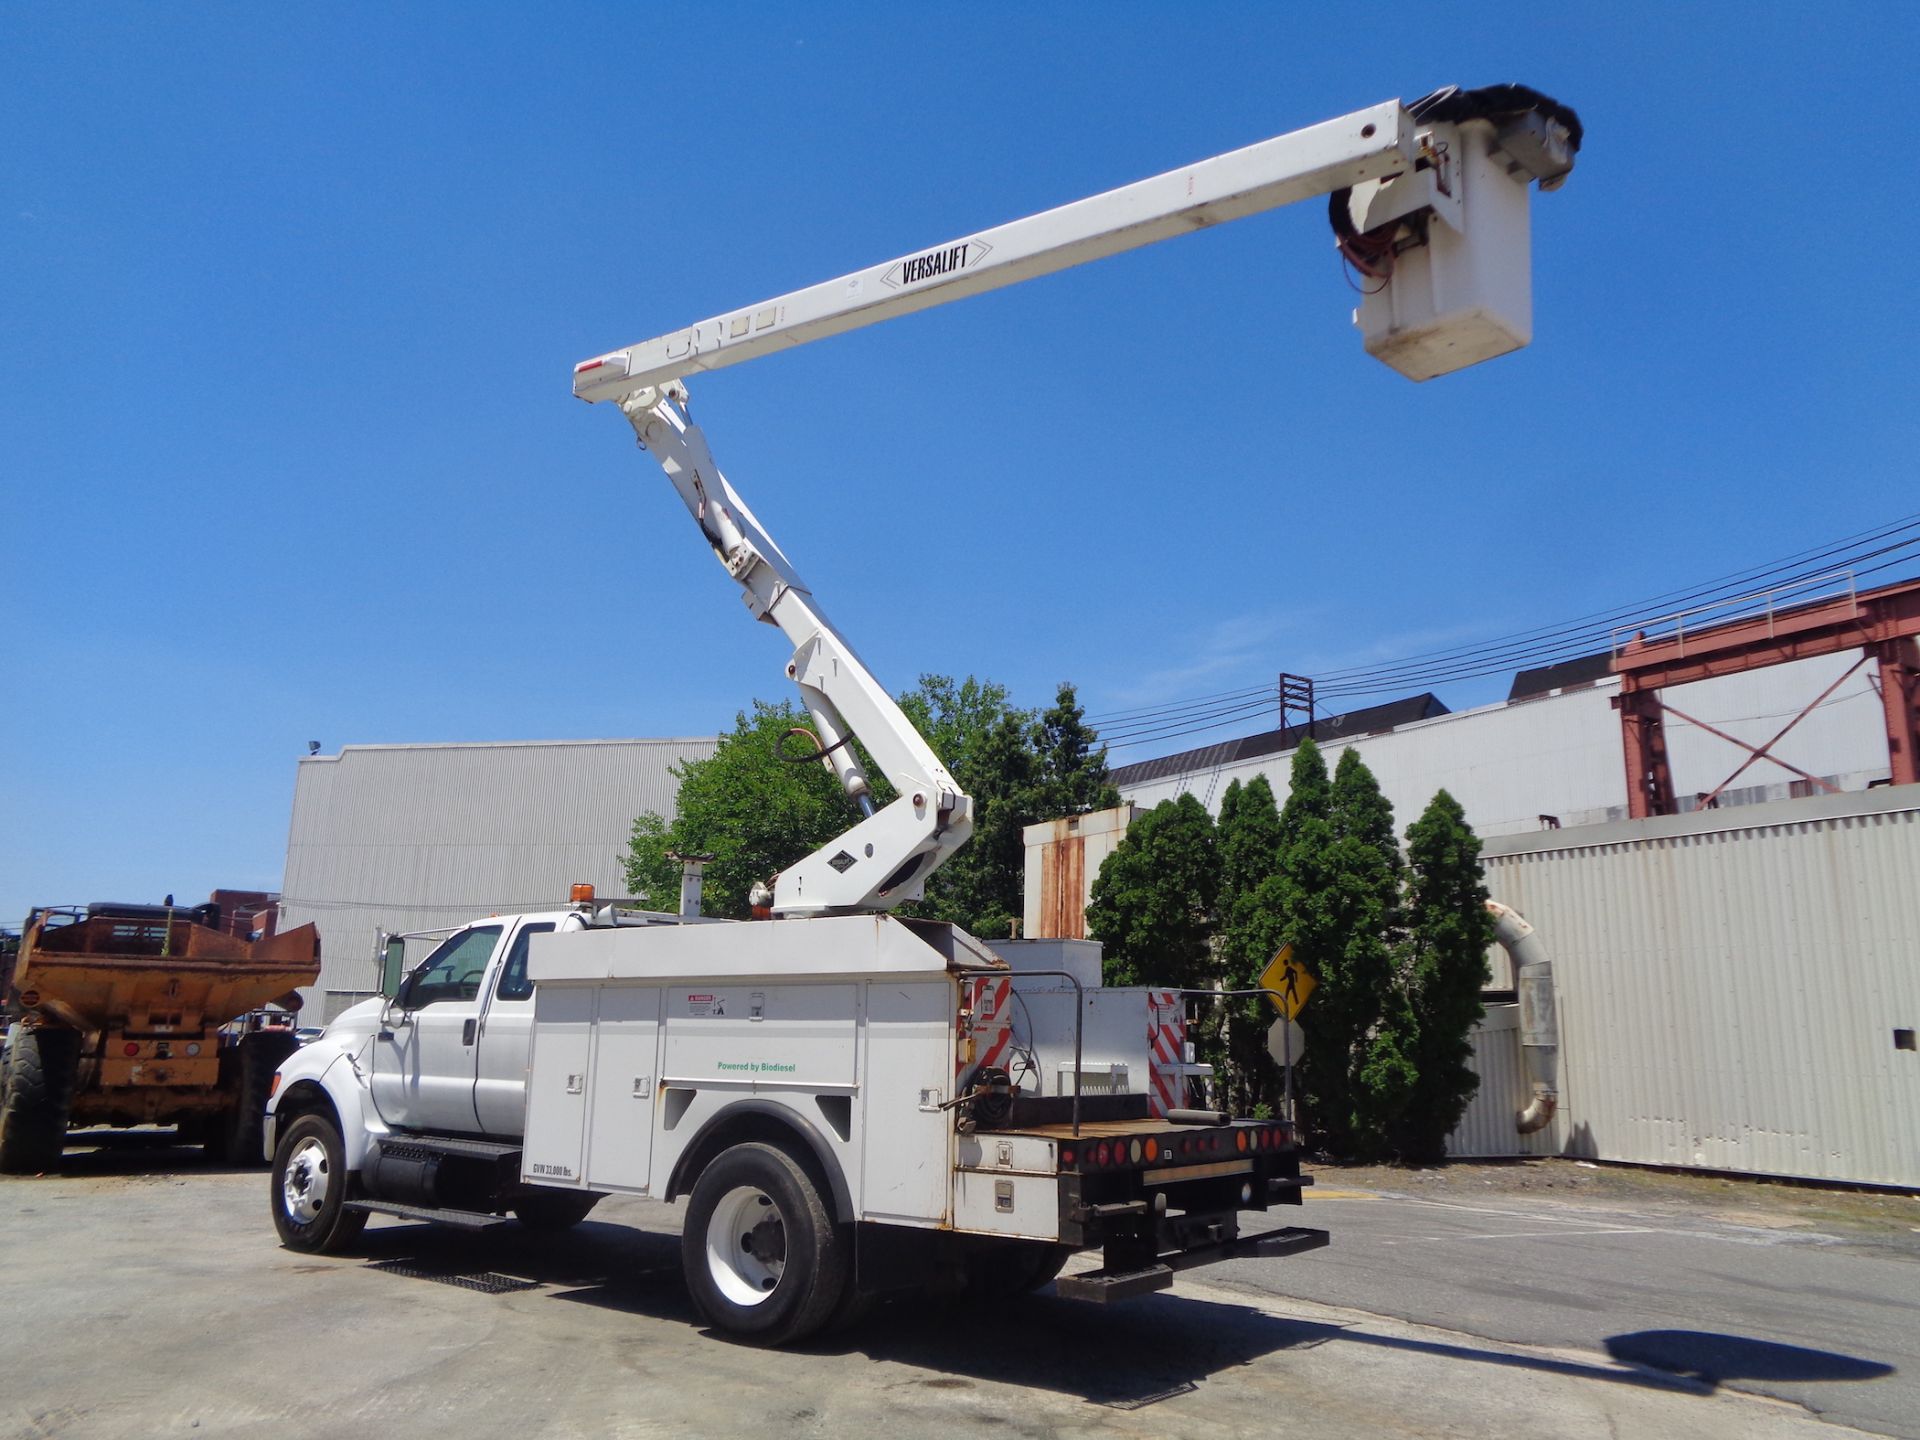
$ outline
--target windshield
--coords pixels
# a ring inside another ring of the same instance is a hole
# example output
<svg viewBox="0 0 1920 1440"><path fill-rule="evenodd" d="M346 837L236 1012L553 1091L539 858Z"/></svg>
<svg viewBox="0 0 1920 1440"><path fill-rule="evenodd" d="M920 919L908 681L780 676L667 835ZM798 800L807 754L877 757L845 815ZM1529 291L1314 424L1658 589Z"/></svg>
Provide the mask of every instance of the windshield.
<svg viewBox="0 0 1920 1440"><path fill-rule="evenodd" d="M502 929L501 925L474 927L451 936L433 951L415 972L406 989L406 1008L413 1009L448 1000L471 1000L477 997L481 980Z"/></svg>

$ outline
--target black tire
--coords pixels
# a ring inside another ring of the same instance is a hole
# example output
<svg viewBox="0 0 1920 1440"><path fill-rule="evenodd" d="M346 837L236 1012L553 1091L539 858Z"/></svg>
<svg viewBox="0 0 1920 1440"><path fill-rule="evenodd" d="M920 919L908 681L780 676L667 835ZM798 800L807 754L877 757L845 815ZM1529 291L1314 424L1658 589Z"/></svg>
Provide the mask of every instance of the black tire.
<svg viewBox="0 0 1920 1440"><path fill-rule="evenodd" d="M970 1300L996 1301L1011 1299L1038 1289L1054 1280L1073 1251L1071 1247L1045 1242L1015 1240L1001 1241L975 1241L965 1256L966 1294Z"/></svg>
<svg viewBox="0 0 1920 1440"><path fill-rule="evenodd" d="M265 1109L273 1075L281 1063L298 1047L293 1036L274 1033L258 1033L245 1036L237 1048L232 1106L221 1114L206 1142L210 1155L232 1166L261 1166L269 1161L264 1152Z"/></svg>
<svg viewBox="0 0 1920 1440"><path fill-rule="evenodd" d="M350 1182L340 1132L329 1116L312 1113L296 1118L279 1138L271 1174L270 1203L276 1229L285 1247L306 1253L339 1253L357 1240L367 1221L367 1212L343 1208ZM317 1202L311 1203L317 1185L320 1193Z"/></svg>
<svg viewBox="0 0 1920 1440"><path fill-rule="evenodd" d="M852 1251L851 1239L836 1222L819 1187L796 1157L770 1144L747 1143L724 1150L701 1173L691 1192L682 1238L683 1268L695 1306L716 1329L752 1343L771 1346L793 1343L818 1331L833 1318L850 1283Z"/></svg>
<svg viewBox="0 0 1920 1440"><path fill-rule="evenodd" d="M80 1058L80 1035L70 1029L21 1027L9 1050L4 1104L0 1106L0 1173L34 1174L59 1168Z"/></svg>
<svg viewBox="0 0 1920 1440"><path fill-rule="evenodd" d="M525 1197L512 1207L513 1214L523 1226L537 1233L557 1233L570 1229L583 1221L603 1197L598 1194L588 1194L554 1191Z"/></svg>
<svg viewBox="0 0 1920 1440"><path fill-rule="evenodd" d="M1050 1253L1042 1257L1026 1281L1025 1292L1031 1293L1044 1287L1056 1279L1067 1262L1075 1252L1072 1247L1064 1245L1053 1245L1048 1247Z"/></svg>

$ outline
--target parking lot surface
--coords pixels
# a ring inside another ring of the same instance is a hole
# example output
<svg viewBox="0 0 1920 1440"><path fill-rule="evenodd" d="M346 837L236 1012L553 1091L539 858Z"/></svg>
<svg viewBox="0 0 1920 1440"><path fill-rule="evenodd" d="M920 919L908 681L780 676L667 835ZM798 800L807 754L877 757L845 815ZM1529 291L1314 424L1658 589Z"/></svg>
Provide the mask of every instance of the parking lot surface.
<svg viewBox="0 0 1920 1440"><path fill-rule="evenodd" d="M163 1149L72 1156L64 1176L0 1181L0 1301L6 1351L0 1434L31 1437L403 1434L420 1437L731 1436L1507 1436L1788 1437L1842 1433L1797 1405L1740 1394L1708 1369L1669 1374L1606 1347L1482 1339L1452 1322L1417 1324L1366 1310L1394 1256L1342 1215L1368 1203L1329 1201L1314 1217L1336 1231L1335 1248L1306 1260L1220 1267L1182 1278L1173 1292L1102 1310L1043 1295L995 1308L936 1302L886 1304L855 1328L798 1352L768 1352L727 1343L703 1331L678 1274L677 1206L613 1199L570 1236L540 1242L511 1225L478 1237L378 1221L353 1256L307 1257L279 1249L267 1216L264 1172L205 1170ZM1863 1391L1886 1382L1878 1371L1851 1382Z"/></svg>

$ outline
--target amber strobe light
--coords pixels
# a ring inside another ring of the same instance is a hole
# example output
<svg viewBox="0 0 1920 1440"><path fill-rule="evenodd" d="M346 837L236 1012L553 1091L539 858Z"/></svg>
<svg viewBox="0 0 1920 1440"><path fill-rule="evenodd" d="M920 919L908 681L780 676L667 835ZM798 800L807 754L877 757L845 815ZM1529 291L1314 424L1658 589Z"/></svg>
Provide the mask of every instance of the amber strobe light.
<svg viewBox="0 0 1920 1440"><path fill-rule="evenodd" d="M570 897L570 904L592 904L595 899L595 889L591 883L575 883L571 886Z"/></svg>

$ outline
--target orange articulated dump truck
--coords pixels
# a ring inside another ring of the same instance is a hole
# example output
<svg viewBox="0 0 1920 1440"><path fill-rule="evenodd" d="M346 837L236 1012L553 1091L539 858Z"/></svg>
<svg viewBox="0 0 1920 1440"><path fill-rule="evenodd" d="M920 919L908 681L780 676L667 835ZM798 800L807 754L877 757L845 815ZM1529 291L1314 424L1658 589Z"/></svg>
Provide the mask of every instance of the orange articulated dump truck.
<svg viewBox="0 0 1920 1440"><path fill-rule="evenodd" d="M298 988L318 980L319 938L312 924L256 941L223 932L219 906L98 905L34 910L21 934L10 977L0 975L9 1015L6 1063L0 1074L0 1172L31 1173L57 1168L68 1129L94 1125L177 1124L212 1155L235 1164L263 1164L262 1116L273 1071L297 1046L291 1016L255 1016L269 1002L295 1011Z"/></svg>

